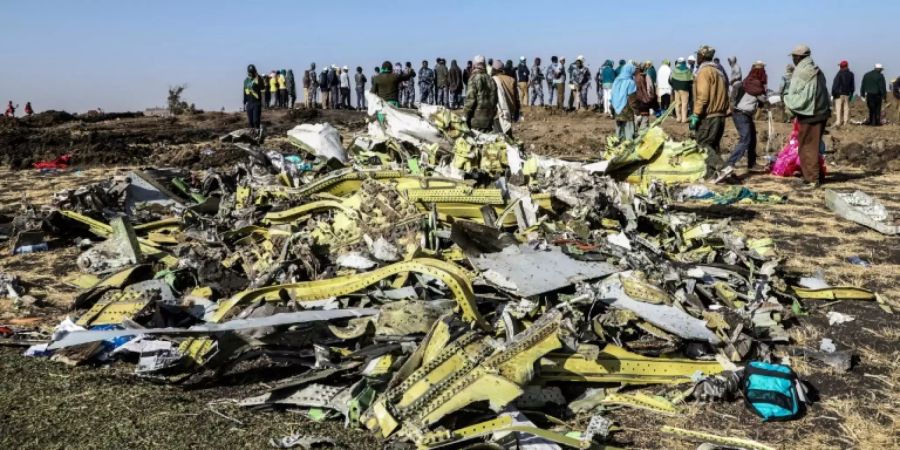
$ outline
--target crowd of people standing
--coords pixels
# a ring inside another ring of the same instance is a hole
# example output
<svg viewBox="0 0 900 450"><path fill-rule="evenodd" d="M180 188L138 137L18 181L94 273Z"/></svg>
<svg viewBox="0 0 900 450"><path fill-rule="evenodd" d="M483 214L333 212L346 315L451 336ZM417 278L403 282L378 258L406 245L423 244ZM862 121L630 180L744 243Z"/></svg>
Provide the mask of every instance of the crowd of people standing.
<svg viewBox="0 0 900 450"><path fill-rule="evenodd" d="M802 45L795 48L777 89L771 89L765 63L756 60L745 78L736 57L729 58L727 71L711 46L703 46L690 56L662 61L658 69L652 61L606 60L593 74L582 55L568 65L565 57L551 56L549 65L543 67L541 58L534 58L530 66L525 56L518 57L518 63L476 56L463 68L453 59L448 67L446 59L436 57L434 69L426 59L416 71L409 60L404 64L387 61L374 69L369 90L388 103L397 107L412 108L418 103L439 105L452 109L462 109L464 118L474 130L511 132L512 123L520 119L523 106L544 106L564 110L589 109L600 112L615 120L619 139L632 140L656 118L667 111L679 122L687 124L699 145L718 151L727 118L731 118L739 135L739 141L724 164L721 176L727 176L745 155L751 170L756 169L756 120L761 109L776 103L784 107L784 120L796 120L799 126L800 154L805 182L814 186L821 182L818 170L818 153L826 122L835 114L834 125L840 127L849 124L849 108L855 94L855 77L847 61L841 61L829 92L823 71L812 60L810 47ZM305 108L364 109L368 78L361 67L357 67L353 79L357 99L355 106L351 106L351 81L348 67L328 66L318 71L314 62L302 77ZM270 106L270 97L275 99L275 107L294 107L296 96L292 71L280 70L261 78L251 65L245 83L245 101L251 126L258 126L258 110ZM885 121L882 105L892 98L900 124L900 79L894 79L888 89L881 64L877 65L862 78L859 95L866 101L869 112L865 125L878 126ZM596 85L596 104L588 101L592 82ZM248 101L259 102L261 106L248 105Z"/></svg>

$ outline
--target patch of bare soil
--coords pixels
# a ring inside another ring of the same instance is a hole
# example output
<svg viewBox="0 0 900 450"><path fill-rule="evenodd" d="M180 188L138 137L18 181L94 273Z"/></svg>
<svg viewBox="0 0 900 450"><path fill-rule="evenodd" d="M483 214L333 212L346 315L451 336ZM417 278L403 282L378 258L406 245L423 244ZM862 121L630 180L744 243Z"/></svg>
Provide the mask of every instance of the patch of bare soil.
<svg viewBox="0 0 900 450"><path fill-rule="evenodd" d="M50 111L26 118L0 120L0 166L7 166L13 169L29 169L34 162L54 159L63 154L70 154L74 165L84 167L103 165L143 164L168 165L202 168L233 163L243 155L233 146L220 143L218 138L229 132L246 126L246 116L239 113L210 112L173 117L146 117L139 113L74 116L64 112ZM361 130L365 123L364 113L344 110L323 111L298 109L294 110L265 110L262 122L269 136L283 136L287 130L301 123L328 121L340 130Z"/></svg>

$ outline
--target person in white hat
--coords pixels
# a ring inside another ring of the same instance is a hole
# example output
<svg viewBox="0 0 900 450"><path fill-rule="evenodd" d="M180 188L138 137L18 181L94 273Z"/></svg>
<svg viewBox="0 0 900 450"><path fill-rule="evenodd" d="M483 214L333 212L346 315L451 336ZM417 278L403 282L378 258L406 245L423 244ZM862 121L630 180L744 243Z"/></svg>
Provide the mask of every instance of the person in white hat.
<svg viewBox="0 0 900 450"><path fill-rule="evenodd" d="M529 104L528 99L528 87L531 76L531 72L527 65L526 56L520 56L518 64L515 71L520 105L525 106Z"/></svg>
<svg viewBox="0 0 900 450"><path fill-rule="evenodd" d="M693 72L687 65L685 58L681 57L676 59L676 64L669 78L675 97L675 114L676 120L680 123L687 123L691 107L690 103L693 84Z"/></svg>
<svg viewBox="0 0 900 450"><path fill-rule="evenodd" d="M883 73L883 66L876 63L874 69L864 75L861 85L860 94L866 101L869 112L868 120L864 125L875 126L881 126L881 113L882 105L886 99L886 81Z"/></svg>
<svg viewBox="0 0 900 450"><path fill-rule="evenodd" d="M798 151L803 179L807 188L817 188L822 182L825 174L820 171L819 152L822 137L824 133L827 121L831 115L831 103L825 76L812 59L810 47L803 45L799 45L794 48L791 55L795 68L786 94L783 100L786 110L795 117L799 127L798 139L799 143Z"/></svg>
<svg viewBox="0 0 900 450"><path fill-rule="evenodd" d="M582 104L582 91L586 88L590 81L590 76L584 64L584 59L583 55L578 55L575 61L568 67L568 72L570 83L570 92L568 106L568 110L580 109L587 106Z"/></svg>
<svg viewBox="0 0 900 450"><path fill-rule="evenodd" d="M349 73L349 69L348 66L343 66L340 70L339 74L340 86L340 104L339 106L343 109L351 109L351 102L350 97L351 89Z"/></svg>

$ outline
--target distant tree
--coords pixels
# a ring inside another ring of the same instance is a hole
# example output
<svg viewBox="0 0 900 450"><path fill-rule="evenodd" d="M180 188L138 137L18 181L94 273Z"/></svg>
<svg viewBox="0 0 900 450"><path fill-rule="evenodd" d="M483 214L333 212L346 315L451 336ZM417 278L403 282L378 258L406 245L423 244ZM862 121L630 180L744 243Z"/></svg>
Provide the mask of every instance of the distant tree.
<svg viewBox="0 0 900 450"><path fill-rule="evenodd" d="M187 84L182 85L170 86L168 90L168 110L174 115L190 114L196 112L195 106L193 103L189 104L181 99L181 95L187 87Z"/></svg>

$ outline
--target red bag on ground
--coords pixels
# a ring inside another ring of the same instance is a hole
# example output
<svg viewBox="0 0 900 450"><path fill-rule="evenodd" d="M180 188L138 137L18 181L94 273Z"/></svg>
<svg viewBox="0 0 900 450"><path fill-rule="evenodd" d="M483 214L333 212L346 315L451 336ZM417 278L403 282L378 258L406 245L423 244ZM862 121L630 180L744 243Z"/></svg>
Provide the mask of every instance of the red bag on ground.
<svg viewBox="0 0 900 450"><path fill-rule="evenodd" d="M771 172L775 176L790 177L801 173L799 153L799 122L795 119L793 122L793 129L787 143L778 156L772 167ZM827 174L824 157L820 152L819 157L819 170L823 177Z"/></svg>
<svg viewBox="0 0 900 450"><path fill-rule="evenodd" d="M58 157L54 160L47 160L33 163L33 167L40 170L55 169L64 169L68 168L71 156L67 154Z"/></svg>

